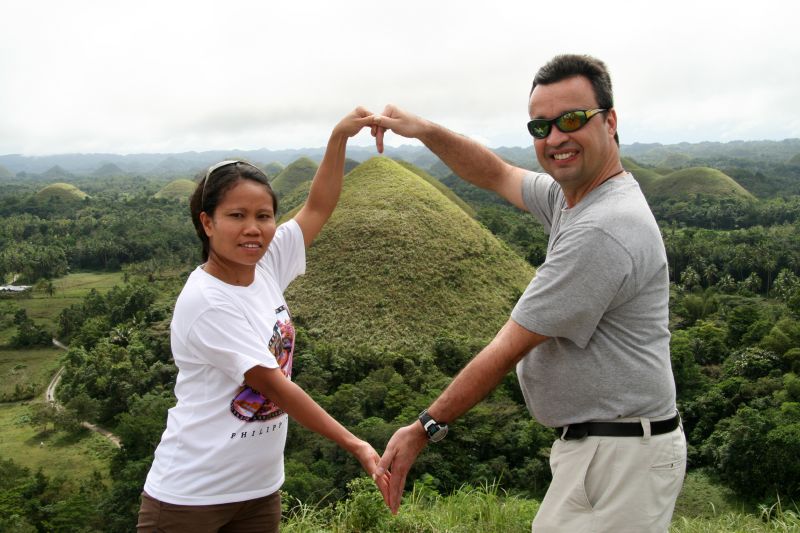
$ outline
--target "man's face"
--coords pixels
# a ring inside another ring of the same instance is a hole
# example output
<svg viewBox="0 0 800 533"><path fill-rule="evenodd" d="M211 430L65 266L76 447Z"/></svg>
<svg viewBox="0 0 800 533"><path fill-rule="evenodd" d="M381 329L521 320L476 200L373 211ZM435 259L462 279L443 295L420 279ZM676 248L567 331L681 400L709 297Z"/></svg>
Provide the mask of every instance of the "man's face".
<svg viewBox="0 0 800 533"><path fill-rule="evenodd" d="M597 180L607 177L604 173L614 171L618 166L618 154L613 136L616 130L616 113L612 111L594 116L582 128L569 133L562 132L553 124L550 134L545 139L534 139L534 145L538 160L543 169L557 181L565 191L581 191ZM553 84L537 86L531 95L529 106L530 118L553 119L569 111L595 109L599 107L590 81L582 76L575 76Z"/></svg>

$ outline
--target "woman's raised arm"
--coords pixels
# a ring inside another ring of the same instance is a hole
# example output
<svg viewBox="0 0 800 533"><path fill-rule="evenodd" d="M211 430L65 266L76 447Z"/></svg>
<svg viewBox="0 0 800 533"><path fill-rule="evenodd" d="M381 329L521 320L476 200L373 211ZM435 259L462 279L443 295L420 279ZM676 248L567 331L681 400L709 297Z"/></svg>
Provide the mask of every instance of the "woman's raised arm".
<svg viewBox="0 0 800 533"><path fill-rule="evenodd" d="M345 158L345 152L348 139L356 134L365 126L373 126L374 116L363 107L358 107L342 119L334 128L328 143L325 153L312 182L308 198L303 206L294 218L302 230L306 247L310 245L319 233L333 212L338 201L342 186Z"/></svg>

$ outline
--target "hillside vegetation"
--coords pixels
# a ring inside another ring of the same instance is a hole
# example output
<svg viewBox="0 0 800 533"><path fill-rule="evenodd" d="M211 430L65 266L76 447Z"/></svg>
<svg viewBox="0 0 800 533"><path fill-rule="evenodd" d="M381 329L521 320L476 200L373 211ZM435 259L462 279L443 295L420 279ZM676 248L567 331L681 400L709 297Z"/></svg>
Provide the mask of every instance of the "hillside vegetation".
<svg viewBox="0 0 800 533"><path fill-rule="evenodd" d="M362 164L346 177L339 205L308 254L308 272L287 290L287 298L296 317L327 341L418 350L430 349L436 336L446 331L482 340L490 337L505 321L515 300L533 276L534 269L427 181L392 160L376 157Z"/></svg>
<svg viewBox="0 0 800 533"><path fill-rule="evenodd" d="M440 181L427 172L415 165L398 159L397 163L421 177L427 182L433 186L467 213L470 217L475 218L476 214L475 210L470 206L450 189Z"/></svg>

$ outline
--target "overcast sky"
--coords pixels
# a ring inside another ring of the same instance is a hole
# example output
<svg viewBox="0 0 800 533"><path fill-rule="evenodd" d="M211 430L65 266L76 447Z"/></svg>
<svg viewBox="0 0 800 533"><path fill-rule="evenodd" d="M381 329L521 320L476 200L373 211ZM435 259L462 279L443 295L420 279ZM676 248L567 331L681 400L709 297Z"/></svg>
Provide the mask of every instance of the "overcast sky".
<svg viewBox="0 0 800 533"><path fill-rule="evenodd" d="M557 53L587 53L605 60L612 74L622 143L662 143L800 138L800 1L558 1L326 0L188 0L0 0L0 154L120 153L201 151L211 149L294 148L324 146L333 125L357 104L378 112L389 101L492 146L525 146L531 143L526 131L528 90L536 69ZM361 146L372 142L367 132L351 141ZM386 144L399 145L408 141L388 135Z"/></svg>

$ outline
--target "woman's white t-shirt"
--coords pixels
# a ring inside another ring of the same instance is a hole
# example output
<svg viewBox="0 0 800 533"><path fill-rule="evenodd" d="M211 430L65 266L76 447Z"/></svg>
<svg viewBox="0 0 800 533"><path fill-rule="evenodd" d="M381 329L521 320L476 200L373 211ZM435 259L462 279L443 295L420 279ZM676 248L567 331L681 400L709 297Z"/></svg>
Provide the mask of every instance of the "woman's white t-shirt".
<svg viewBox="0 0 800 533"><path fill-rule="evenodd" d="M255 366L279 368L290 380L295 334L283 293L290 282L305 271L305 248L301 228L292 220L279 226L265 256L257 263L254 282L246 287L230 285L212 276L199 267L189 277L177 300L171 325L171 347L178 374L175 387L177 405L168 411L167 426L157 450L144 487L145 493L164 502L188 505L206 505L249 500L274 493L284 482L283 454L289 418L268 399L244 385L244 373Z"/></svg>

